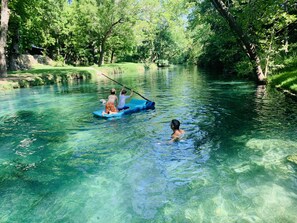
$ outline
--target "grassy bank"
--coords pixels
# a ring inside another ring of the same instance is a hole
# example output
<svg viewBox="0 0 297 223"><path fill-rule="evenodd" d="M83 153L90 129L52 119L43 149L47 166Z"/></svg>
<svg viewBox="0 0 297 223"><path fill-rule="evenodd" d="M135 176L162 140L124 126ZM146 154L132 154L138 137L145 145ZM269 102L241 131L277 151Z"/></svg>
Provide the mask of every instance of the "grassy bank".
<svg viewBox="0 0 297 223"><path fill-rule="evenodd" d="M112 64L104 65L101 67L96 66L84 67L74 67L72 66L56 67L44 65L37 65L33 68L29 70L23 71L17 71L9 72L7 78L0 78L0 90L4 90L16 88L21 88L41 85L59 83L63 83L79 79L85 79L98 78L97 72L101 72L107 74L137 72L141 73L144 72L144 67L142 64L132 63L118 63L116 64Z"/></svg>
<svg viewBox="0 0 297 223"><path fill-rule="evenodd" d="M271 86L275 87L280 90L286 93L287 94L294 96L297 96L297 59L289 61L285 64L285 68L281 69L274 75L268 78L268 82Z"/></svg>

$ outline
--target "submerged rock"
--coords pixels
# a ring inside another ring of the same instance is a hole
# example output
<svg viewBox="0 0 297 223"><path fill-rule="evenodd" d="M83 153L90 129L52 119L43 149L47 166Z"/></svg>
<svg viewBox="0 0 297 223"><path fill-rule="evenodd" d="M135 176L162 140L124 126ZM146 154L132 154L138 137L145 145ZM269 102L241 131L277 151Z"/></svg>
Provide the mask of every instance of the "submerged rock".
<svg viewBox="0 0 297 223"><path fill-rule="evenodd" d="M293 163L297 164L297 154L293 155L289 155L287 158L287 160Z"/></svg>
<svg viewBox="0 0 297 223"><path fill-rule="evenodd" d="M284 177L289 170L283 162L288 159L291 155L295 153L297 148L297 144L296 141L277 139L253 139L249 140L246 144L246 148L250 149L250 154L249 156L251 164L256 164L257 166L261 166L267 169L273 170L277 174ZM295 162L297 165L297 156L295 156ZM240 169L237 171L241 171Z"/></svg>
<svg viewBox="0 0 297 223"><path fill-rule="evenodd" d="M265 151L273 149L274 150L279 149L283 151L283 150L292 149L297 149L297 144L295 141L276 139L250 139L246 144L247 147L251 149L260 150Z"/></svg>

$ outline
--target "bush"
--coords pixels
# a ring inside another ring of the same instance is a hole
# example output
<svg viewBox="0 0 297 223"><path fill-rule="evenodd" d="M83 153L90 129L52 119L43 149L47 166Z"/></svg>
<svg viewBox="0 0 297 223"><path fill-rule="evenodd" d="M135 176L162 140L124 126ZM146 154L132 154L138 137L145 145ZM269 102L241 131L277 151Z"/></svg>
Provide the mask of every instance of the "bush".
<svg viewBox="0 0 297 223"><path fill-rule="evenodd" d="M253 71L253 69L252 64L248 61L240 61L235 64L235 71L238 75L240 77L250 77Z"/></svg>

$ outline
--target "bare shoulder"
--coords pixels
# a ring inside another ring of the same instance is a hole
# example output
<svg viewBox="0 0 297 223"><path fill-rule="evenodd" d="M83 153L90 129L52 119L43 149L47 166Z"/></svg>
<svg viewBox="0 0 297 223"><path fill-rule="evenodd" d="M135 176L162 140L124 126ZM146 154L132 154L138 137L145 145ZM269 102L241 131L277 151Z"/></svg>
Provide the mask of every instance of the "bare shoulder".
<svg viewBox="0 0 297 223"><path fill-rule="evenodd" d="M184 130L180 130L173 133L175 134L172 134L172 138L175 139L176 138L180 138L182 136L184 136L182 135L186 132Z"/></svg>

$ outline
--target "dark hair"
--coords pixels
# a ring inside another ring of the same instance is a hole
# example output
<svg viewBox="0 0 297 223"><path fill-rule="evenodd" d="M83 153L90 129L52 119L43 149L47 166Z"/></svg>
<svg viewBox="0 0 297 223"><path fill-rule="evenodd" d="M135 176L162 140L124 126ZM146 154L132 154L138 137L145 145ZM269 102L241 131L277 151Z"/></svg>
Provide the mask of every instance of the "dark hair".
<svg viewBox="0 0 297 223"><path fill-rule="evenodd" d="M110 93L113 95L116 93L115 89L111 89Z"/></svg>
<svg viewBox="0 0 297 223"><path fill-rule="evenodd" d="M175 130L179 130L180 122L178 120L174 119L171 121L171 124Z"/></svg>
<svg viewBox="0 0 297 223"><path fill-rule="evenodd" d="M128 92L125 90L126 89L122 90L121 94L126 94Z"/></svg>

